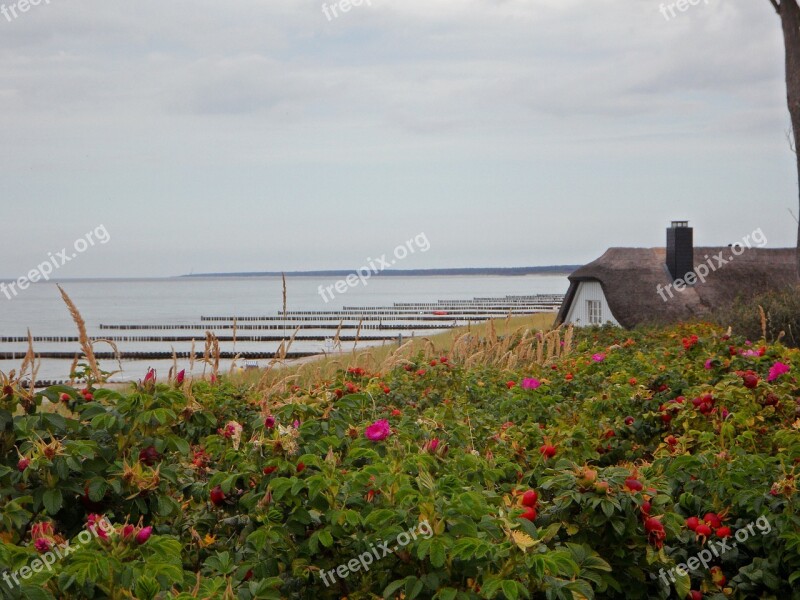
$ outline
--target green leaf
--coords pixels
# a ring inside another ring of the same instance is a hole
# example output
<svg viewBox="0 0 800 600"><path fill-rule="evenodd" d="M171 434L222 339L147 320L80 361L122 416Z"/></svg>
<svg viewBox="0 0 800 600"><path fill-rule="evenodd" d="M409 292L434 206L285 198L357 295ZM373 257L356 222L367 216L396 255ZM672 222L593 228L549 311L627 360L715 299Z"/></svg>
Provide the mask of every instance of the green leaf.
<svg viewBox="0 0 800 600"><path fill-rule="evenodd" d="M691 590L691 581L689 575L687 574L683 576L676 574L675 588L677 596L680 598L686 598Z"/></svg>
<svg viewBox="0 0 800 600"><path fill-rule="evenodd" d="M394 511L386 509L378 509L369 514L364 520L364 524L376 530L381 528L387 524L395 515Z"/></svg>
<svg viewBox="0 0 800 600"><path fill-rule="evenodd" d="M329 531L326 529L320 531L318 536L320 542L324 547L329 548L333 547L334 542L333 537Z"/></svg>
<svg viewBox="0 0 800 600"><path fill-rule="evenodd" d="M519 591L516 582L512 580L504 580L501 585L502 590L507 600L516 600L519 596Z"/></svg>
<svg viewBox="0 0 800 600"><path fill-rule="evenodd" d="M190 453L190 444L184 439L180 437L176 436L169 436L169 445L175 450L180 453L185 455Z"/></svg>
<svg viewBox="0 0 800 600"><path fill-rule="evenodd" d="M157 501L157 514L166 517L178 511L180 507L174 499L168 496L159 495Z"/></svg>
<svg viewBox="0 0 800 600"><path fill-rule="evenodd" d="M440 590L437 595L438 600L453 600L458 595L458 590L453 588L447 587Z"/></svg>
<svg viewBox="0 0 800 600"><path fill-rule="evenodd" d="M291 487L292 487L293 483L292 479L286 478L274 478L270 483L270 488L272 491L274 501L280 500Z"/></svg>
<svg viewBox="0 0 800 600"><path fill-rule="evenodd" d="M348 509L348 510L344 512L345 519L348 524L354 527L359 527L362 523L362 519L360 514L352 509Z"/></svg>
<svg viewBox="0 0 800 600"><path fill-rule="evenodd" d="M44 588L30 585L21 585L20 590L24 599L29 600L55 600L54 596Z"/></svg>
<svg viewBox="0 0 800 600"><path fill-rule="evenodd" d="M431 540L430 549L430 559L432 566L439 568L443 567L446 561L446 549L443 543L437 539Z"/></svg>
<svg viewBox="0 0 800 600"><path fill-rule="evenodd" d="M316 475L307 479L308 490L308 496L309 500L313 500L325 489L329 488L329 483L323 475Z"/></svg>
<svg viewBox="0 0 800 600"><path fill-rule="evenodd" d="M256 551L260 552L265 548L269 540L269 530L265 527L261 527L250 534L247 538L247 543L252 544Z"/></svg>
<svg viewBox="0 0 800 600"><path fill-rule="evenodd" d="M422 591L424 587L423 582L416 577L411 576L407 578L406 587L406 598L412 600L418 596Z"/></svg>
<svg viewBox="0 0 800 600"><path fill-rule="evenodd" d="M42 498L44 505L48 513L52 516L56 515L59 512L63 505L63 498L61 490L57 488L52 488L45 491Z"/></svg>
<svg viewBox="0 0 800 600"><path fill-rule="evenodd" d="M143 575L137 579L135 585L135 589L136 597L145 600L153 600L160 590L160 587L157 581L153 578L147 575Z"/></svg>
<svg viewBox="0 0 800 600"><path fill-rule="evenodd" d="M384 598L388 598L392 596L395 592L405 585L407 579L400 579L402 580L397 580L391 583L384 589L383 596Z"/></svg>
<svg viewBox="0 0 800 600"><path fill-rule="evenodd" d="M104 479L100 478L93 478L88 485L88 495L90 500L94 502L99 502L104 498L108 485Z"/></svg>
<svg viewBox="0 0 800 600"><path fill-rule="evenodd" d="M431 540L420 540L416 547L416 555L419 560L424 560L428 554L431 544Z"/></svg>

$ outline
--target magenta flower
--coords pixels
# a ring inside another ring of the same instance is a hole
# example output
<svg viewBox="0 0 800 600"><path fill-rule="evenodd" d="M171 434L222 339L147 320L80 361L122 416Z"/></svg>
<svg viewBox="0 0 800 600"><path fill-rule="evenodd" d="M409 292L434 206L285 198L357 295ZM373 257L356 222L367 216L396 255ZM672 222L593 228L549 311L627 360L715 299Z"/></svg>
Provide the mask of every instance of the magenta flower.
<svg viewBox="0 0 800 600"><path fill-rule="evenodd" d="M139 545L146 543L150 538L153 530L151 525L140 530L136 536L135 540Z"/></svg>
<svg viewBox="0 0 800 600"><path fill-rule="evenodd" d="M44 538L39 538L35 540L34 545L35 549L41 554L45 553L49 551L52 545L48 539Z"/></svg>
<svg viewBox="0 0 800 600"><path fill-rule="evenodd" d="M185 378L185 369L177 373L176 380L176 384L180 385L184 382Z"/></svg>
<svg viewBox="0 0 800 600"><path fill-rule="evenodd" d="M270 415L266 417L265 422L265 427L269 429L270 429L274 428L276 424L276 420L275 417Z"/></svg>
<svg viewBox="0 0 800 600"><path fill-rule="evenodd" d="M108 531L106 531L105 522L106 524L105 517L95 514L90 514L87 518L87 528L103 540L108 541Z"/></svg>
<svg viewBox="0 0 800 600"><path fill-rule="evenodd" d="M767 381L771 382L775 380L782 375L788 373L790 370L790 366L786 364L780 362L776 362L770 369Z"/></svg>
<svg viewBox="0 0 800 600"><path fill-rule="evenodd" d="M534 390L541 386L541 382L535 378L524 378L521 385L523 389L530 390Z"/></svg>
<svg viewBox="0 0 800 600"><path fill-rule="evenodd" d="M592 360L596 362L602 362L606 359L606 355L602 353L597 353L592 356Z"/></svg>
<svg viewBox="0 0 800 600"><path fill-rule="evenodd" d="M229 438L233 438L238 437L242 434L243 429L242 425L235 421L232 421L225 425L223 432L224 437Z"/></svg>
<svg viewBox="0 0 800 600"><path fill-rule="evenodd" d="M153 382L155 382L156 378L156 373L154 369L153 368L149 368L144 378L143 383L146 384Z"/></svg>
<svg viewBox="0 0 800 600"><path fill-rule="evenodd" d="M391 429L388 420L384 419L380 419L365 429L365 437L372 441L381 441L387 438L391 433Z"/></svg>
<svg viewBox="0 0 800 600"><path fill-rule="evenodd" d="M711 370L713 365L712 366L713 359L709 358L705 363L704 366L706 370Z"/></svg>
<svg viewBox="0 0 800 600"><path fill-rule="evenodd" d="M423 451L434 455L442 457L447 454L449 448L446 444L442 444L438 438L434 438L426 442L422 447Z"/></svg>

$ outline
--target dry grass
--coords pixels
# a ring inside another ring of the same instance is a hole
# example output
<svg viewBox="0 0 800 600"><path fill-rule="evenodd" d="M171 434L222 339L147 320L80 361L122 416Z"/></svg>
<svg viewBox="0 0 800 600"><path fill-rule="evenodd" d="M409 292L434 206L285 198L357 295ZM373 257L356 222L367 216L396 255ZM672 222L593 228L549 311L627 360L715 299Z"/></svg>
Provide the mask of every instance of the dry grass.
<svg viewBox="0 0 800 600"><path fill-rule="evenodd" d="M78 330L80 346L92 372L95 381L102 381L102 377L93 349L93 344L87 335L85 322L75 304L59 284L58 289L62 297Z"/></svg>
<svg viewBox="0 0 800 600"><path fill-rule="evenodd" d="M282 343L278 353L265 370L250 372L231 373L230 377L234 382L256 386L265 402L274 392L282 392L292 385L307 386L332 379L337 370L352 367L361 367L373 372L385 372L396 366L407 364L421 354L428 360L446 355L453 361L469 366L490 365L505 369L520 369L533 364L545 364L572 351L572 327L552 329L555 315L547 313L499 320L454 329L434 336L408 338L399 348L395 343L358 349L356 343L351 351L343 350L333 355L299 361L286 362L286 356L298 331L294 332L288 343ZM219 343L214 334L208 331L202 361L211 371L211 375L217 375L219 368ZM60 405L47 406L43 405L44 412L60 412ZM190 382L188 377L183 389L191 396ZM32 346L28 352L33 357Z"/></svg>
<svg viewBox="0 0 800 600"><path fill-rule="evenodd" d="M87 334L85 322L77 307L65 291L58 284L57 286L63 300L67 307L78 331L80 347L91 371L94 382L102 384L115 373L104 373L100 369L94 353L94 345L100 343L106 343L113 349L119 365L119 370L122 370L120 359L120 354L117 345L109 339L102 339L92 340ZM70 371L70 379L78 361L77 356ZM31 381L36 381L34 377Z"/></svg>
<svg viewBox="0 0 800 600"><path fill-rule="evenodd" d="M341 321L333 339L337 354L287 363L286 358L299 330L295 330L290 339L282 341L278 351L264 371L235 373L232 365L230 377L236 382L253 385L268 398L273 391L284 391L291 385L305 386L332 379L338 369L361 367L373 372L385 372L399 365L407 364L421 354L427 360L445 355L467 366L485 364L507 369L520 368L527 364L544 364L572 350L572 327L551 330L555 315L549 313L501 319L454 329L429 337L411 337L399 346L393 343L358 349L362 325L360 322L351 352L343 350L340 338ZM59 290L78 330L81 349L91 371L95 383L102 385L109 375L100 370L94 352L94 344L104 342L109 343L119 358L117 347L108 340L91 340L87 334L85 322L76 306L60 285ZM29 332L29 347L18 376L12 371L7 377L0 372L0 383L14 386L21 395L32 395L32 391L22 391L20 383L27 373L34 381L38 367ZM220 344L215 334L207 330L203 358L203 379L210 368L212 378L218 378L220 362ZM170 381L177 373L177 361L173 348L173 364L169 376ZM285 279L284 281L283 315L287 313ZM195 362L193 339L189 370Z"/></svg>
<svg viewBox="0 0 800 600"><path fill-rule="evenodd" d="M286 365L277 370L272 363L267 369L256 374L245 372L234 376L235 381L254 384L267 395L274 391L283 391L291 385L305 386L332 379L337 370L353 367L361 367L374 372L386 371L398 365L406 364L421 352L427 360L445 355L465 365L490 364L508 369L534 363L543 364L555 357L571 352L572 328L551 329L556 316L550 312L521 317L512 317L454 329L433 336L408 338L399 348L396 343L357 349L357 342L351 351L341 351L341 344L335 345L340 351L336 354Z"/></svg>

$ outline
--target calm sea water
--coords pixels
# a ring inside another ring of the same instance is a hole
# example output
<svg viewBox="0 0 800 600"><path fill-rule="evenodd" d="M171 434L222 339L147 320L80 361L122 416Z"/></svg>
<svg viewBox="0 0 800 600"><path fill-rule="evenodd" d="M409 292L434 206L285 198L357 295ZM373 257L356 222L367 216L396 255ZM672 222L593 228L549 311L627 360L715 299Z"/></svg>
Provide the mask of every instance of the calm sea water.
<svg viewBox="0 0 800 600"><path fill-rule="evenodd" d="M87 324L88 333L92 338L113 335L194 335L194 331L117 332L99 329L101 324L132 324L147 325L170 324L198 325L198 339L202 339L202 328L213 324L200 322L200 316L260 316L279 315L282 309L282 283L279 277L241 278L106 280L76 280L62 282L62 286L78 307ZM396 302L433 302L440 300L555 293L565 293L568 286L567 276L549 275L516 277L380 277L370 280L367 286L359 285L325 303L318 293L318 287L331 285L336 280L328 277L295 277L287 279L287 310L335 310L348 306L390 306ZM0 294L0 337L25 336L28 328L34 336L76 336L76 329L54 283L37 283L10 300ZM115 380L139 379L151 363L165 373L171 362L150 361L146 364L136 361L123 361L124 372ZM43 361L38 379L58 379L67 377L70 361L48 359ZM35 350L78 351L78 344L36 343ZM261 342L248 344L239 342L235 350L276 350L279 343ZM291 349L299 351L323 351L323 342L297 342ZM154 349L154 344L132 342L119 344L122 351ZM25 343L0 343L0 352L25 351ZM0 371L6 372L19 366L18 361L0 361ZM189 350L190 344L175 343L175 350ZM118 370L116 362L101 365L108 370ZM242 332L259 335L280 333L263 331ZM232 350L232 343L222 343L222 350Z"/></svg>

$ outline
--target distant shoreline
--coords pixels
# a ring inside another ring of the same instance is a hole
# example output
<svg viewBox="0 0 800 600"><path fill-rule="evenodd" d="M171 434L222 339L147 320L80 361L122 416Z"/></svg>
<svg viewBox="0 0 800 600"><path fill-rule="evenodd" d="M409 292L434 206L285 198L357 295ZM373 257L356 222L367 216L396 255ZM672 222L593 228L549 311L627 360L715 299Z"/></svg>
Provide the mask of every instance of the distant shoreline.
<svg viewBox="0 0 800 600"><path fill-rule="evenodd" d="M85 282L128 282L171 281L191 279L280 277L284 275L288 278L315 277L345 277L356 272L355 270L318 270L316 271L259 272L225 273L202 273L166 276L125 276L115 277L111 276L89 277L52 277L47 281L39 281L31 285ZM371 277L386 276L392 277L461 276L503 276L514 277L532 275L569 275L583 265L556 265L552 266L499 268L418 269L402 270L394 269L373 273ZM16 279L0 277L0 282L12 283Z"/></svg>
<svg viewBox="0 0 800 600"><path fill-rule="evenodd" d="M372 275L373 277L382 276L404 276L411 277L444 276L520 276L541 274L556 275L568 275L583 265L555 265L550 266L496 268L461 268L439 269L388 269ZM279 277L283 275L287 277L342 277L352 274L356 270L317 270L313 271L288 271L220 273L206 273L182 275L178 278L218 278L235 277L239 278L250 277Z"/></svg>

